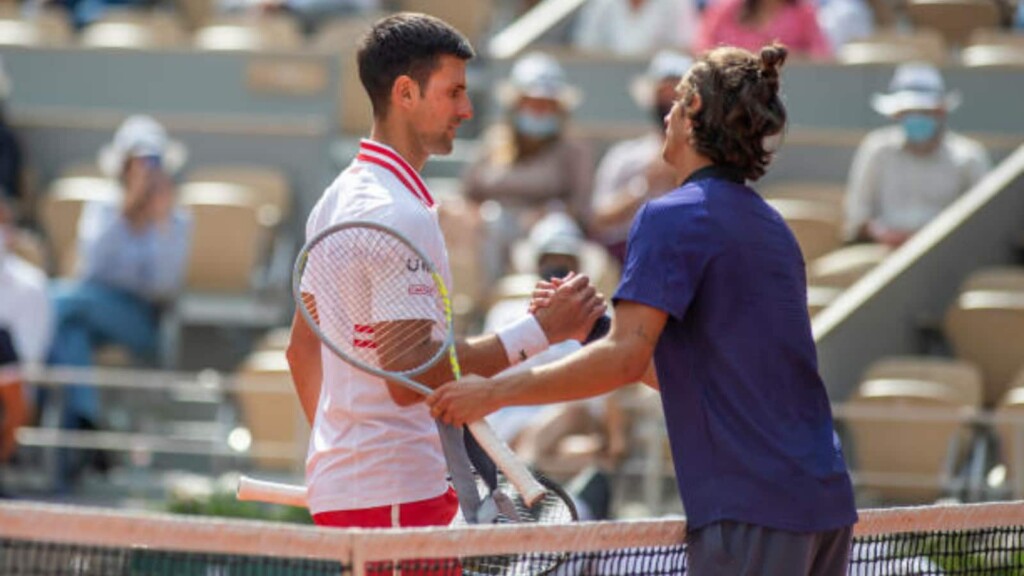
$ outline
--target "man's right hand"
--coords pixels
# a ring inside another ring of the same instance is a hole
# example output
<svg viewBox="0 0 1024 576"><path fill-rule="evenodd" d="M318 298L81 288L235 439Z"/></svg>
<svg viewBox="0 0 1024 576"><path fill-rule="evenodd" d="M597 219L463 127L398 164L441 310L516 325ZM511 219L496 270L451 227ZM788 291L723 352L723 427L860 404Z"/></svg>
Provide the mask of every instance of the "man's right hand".
<svg viewBox="0 0 1024 576"><path fill-rule="evenodd" d="M595 321L605 313L607 307L601 294L597 293L586 275L570 275L566 279L548 284L551 288L544 291L545 297L539 299L535 297L531 307L531 311L544 331L551 345L571 338L583 342Z"/></svg>

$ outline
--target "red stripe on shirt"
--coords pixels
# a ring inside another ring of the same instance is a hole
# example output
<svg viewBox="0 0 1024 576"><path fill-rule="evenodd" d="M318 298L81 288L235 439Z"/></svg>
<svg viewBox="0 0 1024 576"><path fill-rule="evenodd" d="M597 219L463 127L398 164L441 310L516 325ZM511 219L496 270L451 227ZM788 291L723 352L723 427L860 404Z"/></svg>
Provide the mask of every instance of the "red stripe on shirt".
<svg viewBox="0 0 1024 576"><path fill-rule="evenodd" d="M360 148L372 152L382 155L390 159L400 166L416 187L414 191L429 206L433 206L435 202L426 185L417 171L400 155L396 153L393 149L375 142L363 139L360 144Z"/></svg>

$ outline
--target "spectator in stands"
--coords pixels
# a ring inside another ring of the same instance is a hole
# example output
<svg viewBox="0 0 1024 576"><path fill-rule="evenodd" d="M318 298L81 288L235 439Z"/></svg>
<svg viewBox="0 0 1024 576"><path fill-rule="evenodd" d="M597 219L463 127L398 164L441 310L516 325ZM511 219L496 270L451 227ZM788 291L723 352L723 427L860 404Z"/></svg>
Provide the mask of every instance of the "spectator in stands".
<svg viewBox="0 0 1024 576"><path fill-rule="evenodd" d="M22 167L22 153L20 145L11 127L7 122L6 109L7 100L11 92L11 83L2 60L0 60L0 197L12 198L19 201L23 200L23 192L21 187Z"/></svg>
<svg viewBox="0 0 1024 576"><path fill-rule="evenodd" d="M510 242L521 236L546 213L553 210L564 210L584 226L588 220L594 163L590 147L584 142L567 134L570 113L580 99L579 91L568 84L563 69L552 56L536 52L525 55L514 64L508 79L499 85L498 96L507 113L506 121L490 129L484 138L484 150L468 169L463 182L463 191L466 198L478 207L491 200L500 207L500 216L488 219L487 244L482 251L489 278L493 280L505 272Z"/></svg>
<svg viewBox="0 0 1024 576"><path fill-rule="evenodd" d="M290 14L296 17L305 31L309 34L329 19L348 17L377 11L380 7L380 0L221 0L221 9L226 12L251 12L269 14L281 13Z"/></svg>
<svg viewBox="0 0 1024 576"><path fill-rule="evenodd" d="M697 8L693 0L592 0L584 5L580 15L575 34L575 45L582 50L605 52L622 56L649 55L660 49L686 49L692 43L697 28L698 18Z"/></svg>
<svg viewBox="0 0 1024 576"><path fill-rule="evenodd" d="M832 55L832 46L819 26L814 5L807 0L717 0L709 5L702 18L693 47L695 52L703 52L721 45L730 45L754 51L773 41L781 41L793 54L825 59Z"/></svg>
<svg viewBox="0 0 1024 576"><path fill-rule="evenodd" d="M851 240L865 240L898 246L981 179L991 166L990 158L981 143L946 130L947 114L960 105L959 93L948 93L939 70L930 64L913 63L899 66L891 81L889 94L875 94L872 104L876 111L894 120L896 124L875 130L868 134L857 150L850 172L845 201L846 207L845 235Z"/></svg>
<svg viewBox="0 0 1024 576"><path fill-rule="evenodd" d="M875 25L875 16L867 0L819 0L817 12L817 19L821 29L829 39L833 52L849 42L868 37L874 33Z"/></svg>
<svg viewBox="0 0 1024 576"><path fill-rule="evenodd" d="M76 28L80 29L101 19L106 11L113 8L148 8L153 4L146 0L40 0L36 5L56 5L67 10L72 22Z"/></svg>
<svg viewBox="0 0 1024 576"><path fill-rule="evenodd" d="M16 232L13 207L9 199L0 196L0 465L10 459L15 447L15 430L27 421L29 412L23 391L24 386L18 370L18 363L37 364L43 361L50 345L51 327L51 311L47 291L47 281L45 273L12 253L10 242Z"/></svg>
<svg viewBox="0 0 1024 576"><path fill-rule="evenodd" d="M595 179L591 232L621 264L625 256L626 239L635 213L646 200L660 195L677 186L674 170L661 158L664 139L664 119L674 103L676 86L693 62L690 58L676 52L661 51L652 59L645 75L635 81L631 90L637 105L649 111L653 129L643 136L615 144L606 154L599 165Z"/></svg>
<svg viewBox="0 0 1024 576"><path fill-rule="evenodd" d="M124 121L111 142L99 153L99 164L104 173L121 181L124 193L122 203L91 202L84 207L78 230L78 279L54 286L53 296L56 319L55 341L50 357L52 363L61 365L88 366L92 364L92 353L101 343L125 346L139 359L152 360L156 357L161 307L173 298L182 285L190 241L191 219L176 203L174 186L170 177L184 162L185 150L181 144L169 139L163 127L149 116L133 116ZM62 422L65 427L92 429L100 423L100 409L97 391L91 386L80 385L67 388Z"/></svg>

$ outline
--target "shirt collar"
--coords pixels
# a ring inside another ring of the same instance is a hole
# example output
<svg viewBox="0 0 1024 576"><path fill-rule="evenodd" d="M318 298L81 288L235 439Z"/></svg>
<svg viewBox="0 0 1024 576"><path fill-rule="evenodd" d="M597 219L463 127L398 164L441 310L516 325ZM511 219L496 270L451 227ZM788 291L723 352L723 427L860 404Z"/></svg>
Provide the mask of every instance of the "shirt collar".
<svg viewBox="0 0 1024 576"><path fill-rule="evenodd" d="M432 208L436 204L421 176L399 153L389 146L369 139L361 139L359 151L356 157L359 161L374 164L389 171L416 197L428 208Z"/></svg>
<svg viewBox="0 0 1024 576"><path fill-rule="evenodd" d="M717 165L712 164L701 168L691 173L682 184L685 185L699 180L710 179L719 179L741 184L745 184L745 179L737 169L729 166Z"/></svg>

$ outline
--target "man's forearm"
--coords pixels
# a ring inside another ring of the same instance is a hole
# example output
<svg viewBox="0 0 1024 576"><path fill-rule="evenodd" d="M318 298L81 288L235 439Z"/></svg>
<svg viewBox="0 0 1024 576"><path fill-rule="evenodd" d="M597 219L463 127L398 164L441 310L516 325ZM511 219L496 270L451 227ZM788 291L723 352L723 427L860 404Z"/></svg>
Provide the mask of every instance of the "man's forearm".
<svg viewBox="0 0 1024 576"><path fill-rule="evenodd" d="M560 360L517 374L496 378L493 383L498 406L547 404L586 398L602 394L641 379L649 362L649 355L645 358L631 347L606 338L598 341Z"/></svg>

